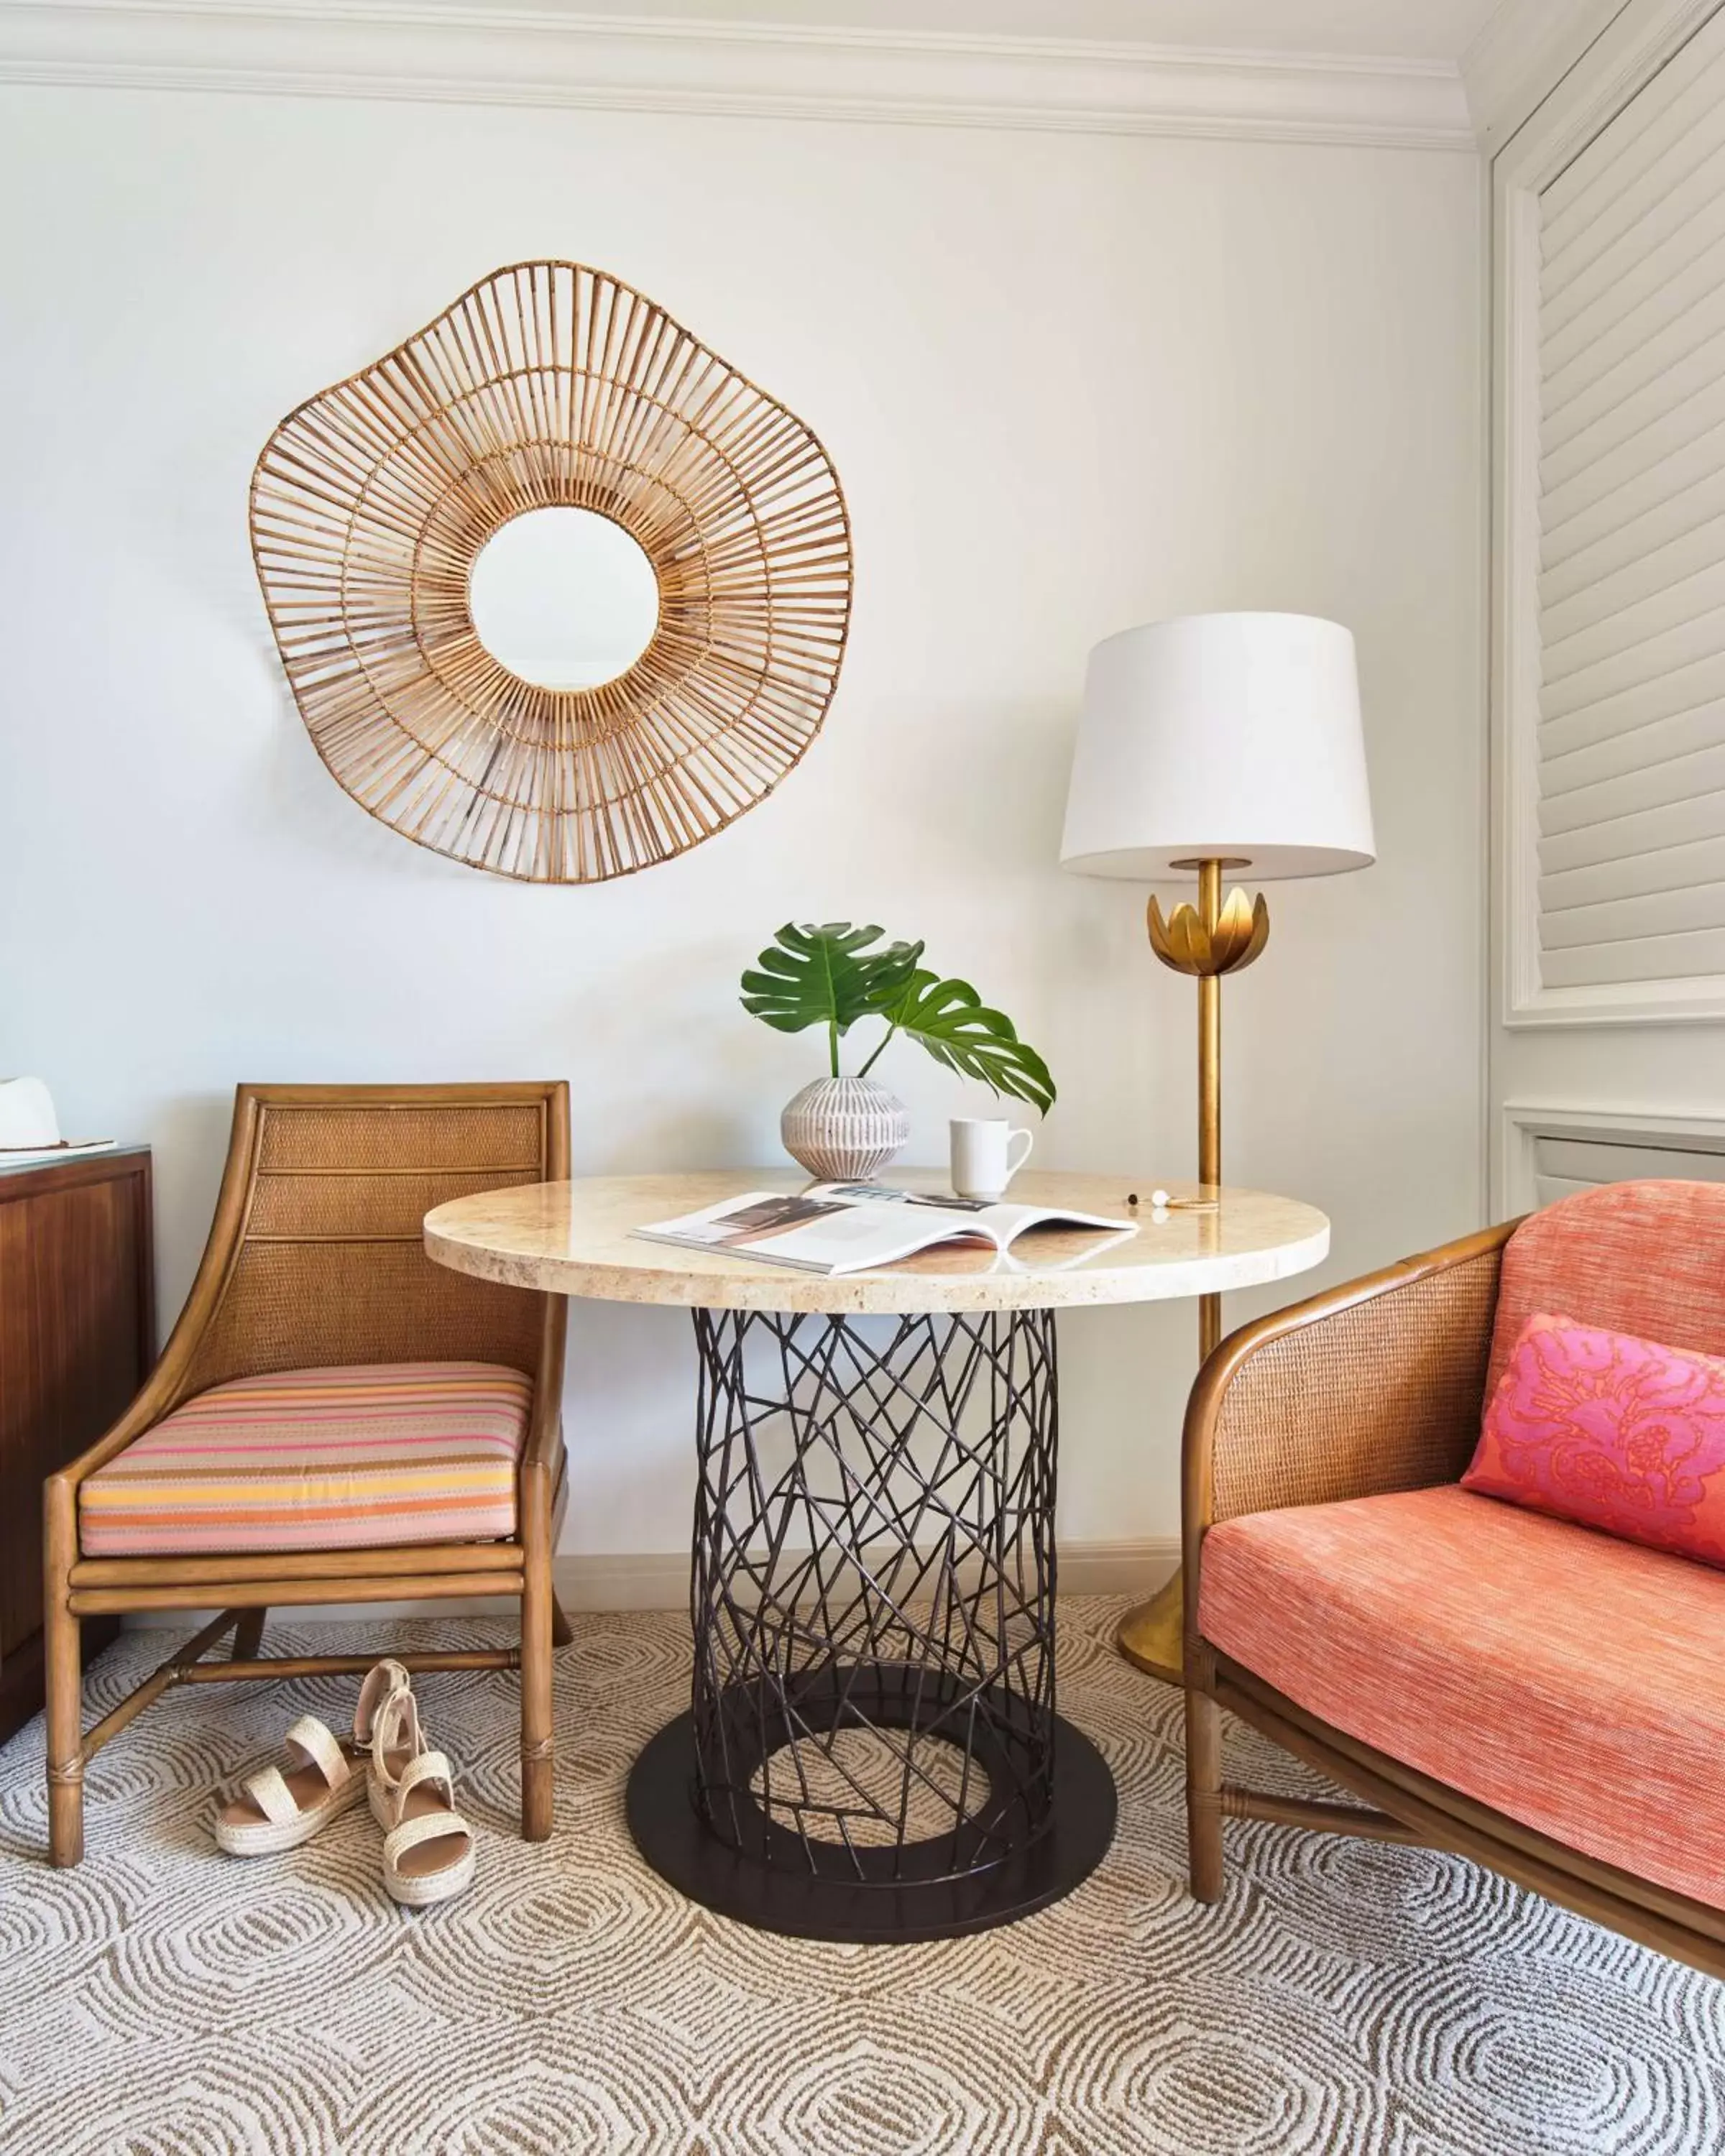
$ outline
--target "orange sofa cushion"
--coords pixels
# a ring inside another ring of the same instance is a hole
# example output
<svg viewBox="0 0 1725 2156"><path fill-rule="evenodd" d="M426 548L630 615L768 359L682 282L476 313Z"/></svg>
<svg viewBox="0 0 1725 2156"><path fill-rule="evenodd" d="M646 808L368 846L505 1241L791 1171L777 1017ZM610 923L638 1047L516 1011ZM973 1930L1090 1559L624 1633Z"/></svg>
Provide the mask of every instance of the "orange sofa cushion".
<svg viewBox="0 0 1725 2156"><path fill-rule="evenodd" d="M1301 1707L1343 1732L1581 1853L1720 1909L1725 1901L1725 1573L1448 1486L1234 1518L1211 1529L1203 1545L1199 1623L1206 1640Z"/></svg>
<svg viewBox="0 0 1725 2156"><path fill-rule="evenodd" d="M1725 1357L1725 1184L1651 1178L1584 1190L1531 1215L1517 1228L1504 1249L1485 1399L1490 1400L1527 1322L1539 1312L1561 1312L1566 1320Z"/></svg>
<svg viewBox="0 0 1725 2156"><path fill-rule="evenodd" d="M1489 1402L1479 1446L1461 1479L1462 1487L1725 1568L1725 1360L1542 1314L1528 1321Z"/></svg>

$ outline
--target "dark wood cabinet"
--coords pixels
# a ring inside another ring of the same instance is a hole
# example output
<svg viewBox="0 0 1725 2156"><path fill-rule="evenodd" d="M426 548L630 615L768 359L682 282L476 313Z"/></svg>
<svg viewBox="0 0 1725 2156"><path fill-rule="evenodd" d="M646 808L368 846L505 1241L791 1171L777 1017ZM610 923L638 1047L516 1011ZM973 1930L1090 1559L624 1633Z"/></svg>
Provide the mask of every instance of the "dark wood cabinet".
<svg viewBox="0 0 1725 2156"><path fill-rule="evenodd" d="M147 1147L127 1147L62 1161L0 1168L0 1742L42 1707L42 1522L44 1479L100 1437L136 1394L155 1355L151 1158ZM112 1638L118 1620L97 1619L85 1625L86 1658Z"/></svg>

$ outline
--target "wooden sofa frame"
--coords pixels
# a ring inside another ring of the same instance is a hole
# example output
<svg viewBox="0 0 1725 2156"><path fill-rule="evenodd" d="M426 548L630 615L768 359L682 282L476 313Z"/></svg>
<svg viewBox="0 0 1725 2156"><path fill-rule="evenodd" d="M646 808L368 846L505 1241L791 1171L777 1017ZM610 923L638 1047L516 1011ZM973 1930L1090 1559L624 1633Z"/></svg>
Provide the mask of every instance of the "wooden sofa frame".
<svg viewBox="0 0 1725 2156"><path fill-rule="evenodd" d="M1312 1297L1235 1332L1205 1361L1190 1399L1184 1426L1183 1486L1188 1816L1191 1890L1199 1901L1215 1902L1223 1889L1223 1820L1252 1819L1422 1845L1462 1855L1596 1922L1715 1976L1725 1976L1725 1913L1571 1850L1325 1723L1203 1639L1199 1617L1204 1538L1212 1525L1249 1513L1456 1481L1477 1442L1503 1246L1518 1222L1510 1221ZM1362 1800L1361 1805L1278 1796L1223 1779L1222 1713L1225 1708Z"/></svg>
<svg viewBox="0 0 1725 2156"><path fill-rule="evenodd" d="M552 1648L572 1636L552 1592L552 1563L567 1491L561 1419L567 1300L460 1278L425 1257L419 1221L429 1205L469 1190L569 1175L568 1086L547 1083L404 1086L240 1086L213 1224L190 1296L159 1360L136 1399L100 1440L45 1482L44 1584L49 1856L59 1866L82 1857L84 1774L93 1756L170 1687L209 1681L260 1681L366 1671L374 1656L260 1656L263 1626L270 1607L502 1595L521 1602L520 1647L402 1655L410 1671L519 1670L521 1676L521 1828L530 1841L550 1835L553 1809ZM520 1367L535 1379L530 1424L519 1466L516 1532L506 1540L256 1554L90 1558L80 1553L77 1492L84 1481L187 1399L230 1378L284 1368L424 1358L495 1360ZM90 1616L211 1608L221 1612L86 1732L82 1727L80 1620ZM537 1127L532 1158L488 1159L504 1123L517 1135ZM229 1632L234 1638L228 1660L203 1659ZM363 1158L343 1160L344 1147L362 1136Z"/></svg>

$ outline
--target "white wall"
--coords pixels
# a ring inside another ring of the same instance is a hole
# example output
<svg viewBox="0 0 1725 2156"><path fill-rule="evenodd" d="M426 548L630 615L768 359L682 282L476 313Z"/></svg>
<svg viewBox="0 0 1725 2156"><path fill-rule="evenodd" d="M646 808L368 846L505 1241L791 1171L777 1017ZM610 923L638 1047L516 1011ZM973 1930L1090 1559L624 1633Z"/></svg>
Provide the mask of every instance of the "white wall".
<svg viewBox="0 0 1725 2156"><path fill-rule="evenodd" d="M1382 865L1362 875L1275 889L1270 952L1227 995L1230 1177L1303 1195L1334 1216L1333 1278L1463 1230L1481 1219L1478 219L1475 162L1456 154L151 93L13 89L0 95L3 280L5 721L0 778L0 1068L45 1075L70 1129L146 1137L157 1147L163 1317L183 1297L210 1212L234 1081L568 1075L578 1172L773 1160L778 1106L817 1066L815 1048L752 1024L735 1005L737 972L784 916L878 918L1008 1008L1050 1060L1063 1091L1038 1158L1153 1179L1191 1172L1191 988L1153 964L1132 888L1064 877L1055 865L1075 703L1088 647L1122 625L1184 609L1271 607L1334 614L1358 634ZM290 405L384 350L493 266L540 254L582 258L636 283L808 419L835 459L854 512L858 576L852 651L823 738L777 798L680 861L598 889L525 889L441 861L370 822L318 764L277 666L247 552L246 485L256 451ZM578 1306L572 1338L572 1550L674 1551L685 1542L691 1489L687 1321L674 1313ZM1068 1318L1061 1524L1075 1543L1171 1534L1194 1313L1180 1308ZM916 1158L937 1157L946 1115L983 1105L909 1050L880 1069L914 1106Z"/></svg>

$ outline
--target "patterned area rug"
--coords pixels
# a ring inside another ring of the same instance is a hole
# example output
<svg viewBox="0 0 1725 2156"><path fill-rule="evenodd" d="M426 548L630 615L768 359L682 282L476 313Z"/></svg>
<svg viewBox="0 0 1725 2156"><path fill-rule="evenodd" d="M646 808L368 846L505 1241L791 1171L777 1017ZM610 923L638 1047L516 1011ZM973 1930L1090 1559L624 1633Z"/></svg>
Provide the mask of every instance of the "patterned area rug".
<svg viewBox="0 0 1725 2156"><path fill-rule="evenodd" d="M1066 1902L1014 1927L952 1943L856 1949L771 1938L687 1906L636 1860L622 1821L622 1785L635 1750L686 1701L687 1633L675 1616L586 1616L560 1662L557 1838L529 1849L511 1831L516 1784L513 1681L493 1675L420 1678L431 1732L462 1768L462 1800L482 1835L477 1883L464 1900L418 1917L390 1905L378 1880L378 1834L362 1805L297 1853L244 1864L218 1855L208 1835L213 1789L267 1758L295 1712L351 1717L351 1680L171 1693L100 1756L91 1776L88 1859L66 1874L45 1866L39 1722L0 1752L0 2148L9 2156L1715 2156L1725 2145L1725 1989L1445 1856L1255 1825L1230 1826L1227 1897L1207 1911L1185 1894L1177 1699L1121 1664L1107 1645L1117 1604L1063 1604L1061 1706L1106 1751L1121 1785L1121 1832L1102 1869ZM169 1634L127 1635L94 1671L90 1692L105 1707L168 1650ZM1320 1785L1250 1732L1232 1732L1230 1768L1294 1791ZM439 1645L495 1636L471 1620L433 1628ZM351 1644L335 1626L316 1627L317 1647ZM434 1634L393 1626L392 1644Z"/></svg>

